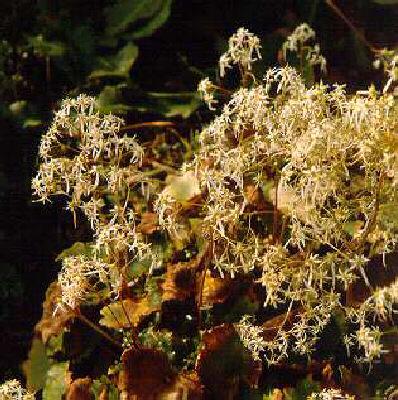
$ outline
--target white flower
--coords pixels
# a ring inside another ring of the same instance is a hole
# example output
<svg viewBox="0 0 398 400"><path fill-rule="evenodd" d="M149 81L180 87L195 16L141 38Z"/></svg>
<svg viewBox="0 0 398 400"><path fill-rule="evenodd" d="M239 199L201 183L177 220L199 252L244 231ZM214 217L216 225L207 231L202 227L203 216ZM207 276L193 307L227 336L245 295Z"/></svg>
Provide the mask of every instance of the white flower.
<svg viewBox="0 0 398 400"><path fill-rule="evenodd" d="M214 97L215 88L208 77L207 77L201 81L200 82L197 89L203 99L208 106L210 110L215 110L215 106L218 102Z"/></svg>
<svg viewBox="0 0 398 400"><path fill-rule="evenodd" d="M244 28L239 28L237 32L230 37L229 42L229 47L226 53L221 56L219 61L220 71L220 76L224 77L226 68L230 68L234 65L240 65L244 71L249 72L252 70L252 64L261 58L260 49L261 47L259 38Z"/></svg>
<svg viewBox="0 0 398 400"><path fill-rule="evenodd" d="M35 397L33 393L28 392L27 390L23 388L18 380L14 379L13 380L9 380L0 385L0 400L34 400Z"/></svg>

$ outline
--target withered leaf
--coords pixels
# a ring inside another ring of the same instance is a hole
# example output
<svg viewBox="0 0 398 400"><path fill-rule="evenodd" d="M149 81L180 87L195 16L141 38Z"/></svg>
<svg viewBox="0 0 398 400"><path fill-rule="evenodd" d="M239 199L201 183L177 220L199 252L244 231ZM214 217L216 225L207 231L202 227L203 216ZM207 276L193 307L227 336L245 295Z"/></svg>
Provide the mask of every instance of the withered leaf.
<svg viewBox="0 0 398 400"><path fill-rule="evenodd" d="M162 285L163 296L162 301L183 301L195 295L197 288L199 279L198 278L198 273L203 269L204 265L207 261L208 250L208 246L205 247L198 255L188 262L182 262L168 266L165 278L165 280Z"/></svg>
<svg viewBox="0 0 398 400"><path fill-rule="evenodd" d="M198 357L198 361L200 361L202 357L207 355L208 353L212 353L219 350L235 336L237 335L236 331L232 324L222 324L204 332L202 338L202 350Z"/></svg>
<svg viewBox="0 0 398 400"><path fill-rule="evenodd" d="M35 331L41 338L44 344L46 343L50 337L59 335L74 317L74 313L71 311L58 308L57 312L54 316L54 312L61 294L61 290L57 282L53 282L46 291L46 297L43 303L43 310L42 317L35 327Z"/></svg>
<svg viewBox="0 0 398 400"><path fill-rule="evenodd" d="M239 281L226 276L224 278L216 277L212 277L210 270L207 270L204 282L202 294L202 308L211 308L214 304L218 303L222 303L233 293L235 288L239 285Z"/></svg>
<svg viewBox="0 0 398 400"><path fill-rule="evenodd" d="M164 391L157 396L157 400L187 399L190 400L201 400L203 395L203 388L200 382L199 378L195 372L189 373L180 373L176 378L171 386L166 388Z"/></svg>
<svg viewBox="0 0 398 400"><path fill-rule="evenodd" d="M204 333L202 339L202 346L196 362L196 371L200 377L201 381L205 388L205 394L211 398L236 398L239 381L242 380L247 381L251 362L251 358L240 341L239 337L232 324L223 324L212 329ZM232 397L226 397L227 394Z"/></svg>
<svg viewBox="0 0 398 400"><path fill-rule="evenodd" d="M137 225L136 230L137 232L150 235L159 229L158 222L158 215L154 213L146 212L148 213L143 213L141 217L141 222Z"/></svg>
<svg viewBox="0 0 398 400"><path fill-rule="evenodd" d="M131 349L124 351L122 358L122 370L119 376L119 388L128 400L132 400L137 398L142 400L154 398L154 396L160 394L173 384L175 379L175 374L172 369L167 356L164 352L158 350L147 348Z"/></svg>
<svg viewBox="0 0 398 400"><path fill-rule="evenodd" d="M272 205L269 204L266 200L262 190L257 186L253 185L246 185L244 189L247 204L246 208L251 210L262 211L266 210L267 209L272 209Z"/></svg>
<svg viewBox="0 0 398 400"><path fill-rule="evenodd" d="M196 283L196 272L191 263L177 263L179 264L170 265L167 269L165 280L162 284L162 288L163 294L162 301L185 301L188 297L194 296Z"/></svg>
<svg viewBox="0 0 398 400"><path fill-rule="evenodd" d="M288 314L284 313L276 316L266 321L262 325L263 331L263 335L264 339L268 340L272 340L275 336L280 328L284 326L285 327L290 327L295 317L303 311L301 307L291 310Z"/></svg>
<svg viewBox="0 0 398 400"><path fill-rule="evenodd" d="M90 392L91 386L91 379L87 377L88 378L80 378L73 381L71 383L67 392L66 399L67 400L92 400L93 396Z"/></svg>
<svg viewBox="0 0 398 400"><path fill-rule="evenodd" d="M354 398L364 399L371 398L369 385L367 381L364 377L359 374L352 371L344 366L340 366L341 380L341 388L345 391L353 394L357 397Z"/></svg>

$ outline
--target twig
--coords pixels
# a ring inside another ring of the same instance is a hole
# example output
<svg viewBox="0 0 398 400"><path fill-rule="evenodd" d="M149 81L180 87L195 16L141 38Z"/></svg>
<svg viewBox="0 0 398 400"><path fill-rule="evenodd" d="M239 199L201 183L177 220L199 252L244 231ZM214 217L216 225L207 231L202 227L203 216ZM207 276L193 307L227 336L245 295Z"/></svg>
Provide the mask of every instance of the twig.
<svg viewBox="0 0 398 400"><path fill-rule="evenodd" d="M276 176L275 183L275 195L274 200L273 219L273 240L275 243L277 234L278 226L278 190L279 180Z"/></svg>
<svg viewBox="0 0 398 400"><path fill-rule="evenodd" d="M375 196L375 200L374 211L365 228L362 234L358 244L358 248L362 246L373 229L377 219L377 215L379 211L380 203L380 196L382 188L383 187L385 174L381 171L379 178L378 187L377 185Z"/></svg>
<svg viewBox="0 0 398 400"><path fill-rule="evenodd" d="M210 244L206 247L201 256L197 268L200 269L203 265L203 270L200 278L198 296L197 301L198 323L198 327L200 332L201 324L201 310L203 298L204 282L205 284L206 275L209 265L207 261L208 252L210 247L211 258L213 258L214 250L214 244L213 235L211 235Z"/></svg>
<svg viewBox="0 0 398 400"><path fill-rule="evenodd" d="M376 52L379 50L371 44L366 38L364 34L354 25L342 11L333 1L334 0L325 0L326 4L342 19L358 38L361 41L368 47L371 51Z"/></svg>
<svg viewBox="0 0 398 400"><path fill-rule="evenodd" d="M131 321L127 312L127 311L124 306L123 300L122 298L120 304L121 302L122 309L125 315L130 327L132 336L133 338L133 346L137 348L141 348L140 347L138 336L136 333L135 328Z"/></svg>
<svg viewBox="0 0 398 400"><path fill-rule="evenodd" d="M127 125L120 128L120 131L124 131L132 129L149 128L158 128L171 127L175 127L176 125L175 123L168 121L153 121L149 122L145 122Z"/></svg>
<svg viewBox="0 0 398 400"><path fill-rule="evenodd" d="M122 348L122 345L111 337L111 336L94 323L88 319L82 314L79 312L76 314L77 318L90 327L107 340L114 345L119 348Z"/></svg>
<svg viewBox="0 0 398 400"><path fill-rule="evenodd" d="M243 211L242 215L258 215L269 214L273 214L276 212L273 210L254 210L256 211L244 212Z"/></svg>
<svg viewBox="0 0 398 400"><path fill-rule="evenodd" d="M232 95L233 93L232 91L227 89L223 87L218 85L212 84L213 87L220 92L228 96Z"/></svg>
<svg viewBox="0 0 398 400"><path fill-rule="evenodd" d="M279 242L282 242L287 223L287 218L284 214L282 217L282 225L279 237Z"/></svg>

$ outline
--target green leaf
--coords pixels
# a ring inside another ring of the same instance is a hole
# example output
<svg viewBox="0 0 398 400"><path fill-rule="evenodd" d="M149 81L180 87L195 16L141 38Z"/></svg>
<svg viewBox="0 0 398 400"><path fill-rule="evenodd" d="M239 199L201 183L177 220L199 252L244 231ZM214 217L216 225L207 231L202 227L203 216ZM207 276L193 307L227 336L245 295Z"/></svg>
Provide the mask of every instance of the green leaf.
<svg viewBox="0 0 398 400"><path fill-rule="evenodd" d="M128 269L129 274L129 278L136 278L148 273L149 270L151 265L151 261L149 258L147 259L136 261L134 261L129 264L129 271Z"/></svg>
<svg viewBox="0 0 398 400"><path fill-rule="evenodd" d="M163 279L160 277L151 277L147 279L147 280L145 288L146 288L148 301L150 305L153 309L159 308L161 306L162 298L162 293L160 289L160 283Z"/></svg>
<svg viewBox="0 0 398 400"><path fill-rule="evenodd" d="M49 338L47 343L46 344L46 353L49 357L53 357L55 353L62 351L63 347L64 331L63 329L57 336L53 336Z"/></svg>
<svg viewBox="0 0 398 400"><path fill-rule="evenodd" d="M32 128L37 127L43 124L43 122L41 119L37 118L28 118L24 120L22 125L24 129L25 128Z"/></svg>
<svg viewBox="0 0 398 400"><path fill-rule="evenodd" d="M109 378L103 375L98 379L94 380L92 386L91 385L91 390L94 395L95 400L99 400L101 393L104 388L106 388L107 396L106 398L109 400L119 400L119 392L117 388L110 382Z"/></svg>
<svg viewBox="0 0 398 400"><path fill-rule="evenodd" d="M159 10L148 23L139 29L135 30L131 35L127 34L125 37L126 39L130 38L135 39L146 37L151 35L167 21L170 15L171 7L173 0L164 0L162 5Z"/></svg>
<svg viewBox="0 0 398 400"><path fill-rule="evenodd" d="M196 92L167 93L155 93L151 92L153 93L148 93L149 97L156 101L155 102L154 109L160 113L167 117L181 116L183 119L187 118L195 111L200 107L201 101Z"/></svg>
<svg viewBox="0 0 398 400"><path fill-rule="evenodd" d="M195 196L200 194L201 192L198 181L195 175L191 172L187 172L181 175L174 176L168 175L166 181L167 185L164 191L180 202L187 202Z"/></svg>
<svg viewBox="0 0 398 400"><path fill-rule="evenodd" d="M345 223L343 226L344 231L353 237L361 230L363 226L363 222L359 220L355 220L357 221L353 221Z"/></svg>
<svg viewBox="0 0 398 400"><path fill-rule="evenodd" d="M69 362L63 362L52 365L48 371L45 386L43 390L42 396L43 400L61 400L66 388L66 375L68 371L69 366Z"/></svg>
<svg viewBox="0 0 398 400"><path fill-rule="evenodd" d="M130 43L125 46L114 56L104 57L99 59L99 67L90 74L89 78L92 79L108 77L115 77L128 78L130 70L138 56L138 47L131 43Z"/></svg>
<svg viewBox="0 0 398 400"><path fill-rule="evenodd" d="M107 113L120 114L124 114L131 110L133 107L129 105L123 103L123 97L121 93L122 85L112 86L109 85L104 87L97 99L97 104L100 112L105 114Z"/></svg>
<svg viewBox="0 0 398 400"><path fill-rule="evenodd" d="M149 295L133 301L129 299L111 303L107 306L103 307L100 311L102 317L99 322L100 324L109 328L113 328L117 329L130 327L131 325L136 326L145 318L154 312L159 310L160 306L154 307Z"/></svg>
<svg viewBox="0 0 398 400"><path fill-rule="evenodd" d="M9 105L9 110L10 110L12 114L17 115L21 114L25 108L27 104L27 101L25 100L21 100L14 102Z"/></svg>
<svg viewBox="0 0 398 400"><path fill-rule="evenodd" d="M44 386L46 382L46 378L47 372L50 366L50 363L46 353L46 349L44 345L40 339L33 339L32 346L29 352L28 359L23 364L23 370L27 380L27 388L32 391L36 391L41 390Z"/></svg>
<svg viewBox="0 0 398 400"><path fill-rule="evenodd" d="M304 379L297 384L295 389L294 389L292 394L291 397L292 400L305 400L314 392L320 392L320 387L319 383L310 379Z"/></svg>
<svg viewBox="0 0 398 400"><path fill-rule="evenodd" d="M146 25L144 24L138 31L138 37L142 37L150 34L160 26L162 25L169 15L171 0L120 0L115 4L106 10L107 16L107 25L106 33L111 36L119 34L124 32L132 25L138 21L145 20L149 20Z"/></svg>
<svg viewBox="0 0 398 400"><path fill-rule="evenodd" d="M49 41L45 39L42 35L36 35L38 36L28 38L29 45L33 48L33 51L40 55L44 57L48 56L53 57L59 57L64 55L65 51L65 47L64 43L53 41Z"/></svg>
<svg viewBox="0 0 398 400"><path fill-rule="evenodd" d="M388 225L392 226L397 227L398 223L398 206L397 202L392 201L392 202L385 204L380 205L379 216L378 214L378 219L383 226Z"/></svg>
<svg viewBox="0 0 398 400"><path fill-rule="evenodd" d="M75 242L71 247L64 250L57 256L56 261L61 261L65 258L71 256L83 255L90 256L92 255L92 245L93 244L89 243Z"/></svg>

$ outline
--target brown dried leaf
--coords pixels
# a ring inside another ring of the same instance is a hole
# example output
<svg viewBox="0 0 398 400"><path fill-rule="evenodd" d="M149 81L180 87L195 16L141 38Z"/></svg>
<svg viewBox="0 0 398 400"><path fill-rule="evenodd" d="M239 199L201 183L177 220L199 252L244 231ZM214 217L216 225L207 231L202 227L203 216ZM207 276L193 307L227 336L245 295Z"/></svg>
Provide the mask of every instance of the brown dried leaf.
<svg viewBox="0 0 398 400"><path fill-rule="evenodd" d="M159 229L158 222L158 215L154 213L150 213L148 212L142 214L140 224L137 225L136 230L137 232L145 234L151 234Z"/></svg>
<svg viewBox="0 0 398 400"><path fill-rule="evenodd" d="M236 336L236 331L232 324L222 324L204 332L202 338L202 350L198 357L198 361L204 356L208 353L212 352L217 351L226 343L230 341L233 336Z"/></svg>
<svg viewBox="0 0 398 400"><path fill-rule="evenodd" d="M212 277L211 272L207 269L204 283L202 295L202 308L211 308L214 304L219 303L223 303L231 294L238 284L238 280L234 280L227 276L223 278L217 277Z"/></svg>
<svg viewBox="0 0 398 400"><path fill-rule="evenodd" d="M200 206L204 203L204 197L202 193L201 193L194 196L187 201L181 204L180 211L180 215L182 215L185 217L196 217L198 214L198 210L202 209L201 208Z"/></svg>
<svg viewBox="0 0 398 400"><path fill-rule="evenodd" d="M188 262L183 262L172 265L170 265L167 269L165 280L162 285L163 296L161 301L184 301L188 298L194 296L198 285L198 273L203 269L206 262L209 249L207 245L197 256Z"/></svg>
<svg viewBox="0 0 398 400"><path fill-rule="evenodd" d="M189 373L182 373L177 376L173 385L158 395L157 400L167 400L182 399L197 400L201 400L203 395L203 388L200 382L199 378L195 372Z"/></svg>
<svg viewBox="0 0 398 400"><path fill-rule="evenodd" d="M368 383L366 379L362 376L352 371L344 366L340 366L341 380L341 387L345 392L353 394L360 399L370 399L370 388Z"/></svg>
<svg viewBox="0 0 398 400"><path fill-rule="evenodd" d="M248 377L251 373L250 370L251 365L249 353L244 348L232 324L223 324L205 332L202 337L202 346L196 362L196 370L205 389L205 394L211 398L236 398L240 380L248 381Z"/></svg>
<svg viewBox="0 0 398 400"><path fill-rule="evenodd" d="M163 296L162 299L163 302L168 301L185 301L188 297L194 296L196 284L196 272L191 263L177 263L179 264L170 265L167 269L165 280L162 285Z"/></svg>
<svg viewBox="0 0 398 400"><path fill-rule="evenodd" d="M175 374L172 369L166 354L158 350L147 348L131 349L124 351L122 358L122 370L119 376L119 388L126 397L127 400L140 399L149 399L163 392L175 382Z"/></svg>
<svg viewBox="0 0 398 400"><path fill-rule="evenodd" d="M330 362L327 362L325 366L323 366L322 370L322 374L323 382L329 383L333 382L333 370L332 366Z"/></svg>
<svg viewBox="0 0 398 400"><path fill-rule="evenodd" d="M396 278L398 274L398 265L397 261L398 257L398 253L393 253L388 255L386 260L388 268L385 267L382 256L373 257L364 269L371 287L382 287L390 285ZM348 306L358 307L370 296L372 291L367 285L361 276L349 286L346 292L346 302Z"/></svg>
<svg viewBox="0 0 398 400"><path fill-rule="evenodd" d="M270 205L266 200L262 191L258 186L252 185L247 185L244 190L245 190L245 195L247 202L247 208L250 209L258 211L263 211L267 209L271 209Z"/></svg>
<svg viewBox="0 0 398 400"><path fill-rule="evenodd" d="M147 297L143 297L143 298L136 300L125 299L125 300L112 303L102 308L100 312L103 318L99 321L101 325L111 328L117 329L130 327L131 325L136 326L142 321L142 319L148 316L152 313L159 310L159 308L151 303Z"/></svg>
<svg viewBox="0 0 398 400"><path fill-rule="evenodd" d="M109 400L108 392L106 387L103 387L101 391L99 396L99 400Z"/></svg>
<svg viewBox="0 0 398 400"><path fill-rule="evenodd" d="M91 379L87 377L88 378L80 378L75 380L71 383L67 392L66 399L67 400L91 400L92 398L92 394L90 393L91 383Z"/></svg>
<svg viewBox="0 0 398 400"><path fill-rule="evenodd" d="M40 320L35 327L35 331L41 338L43 343L46 343L49 338L53 336L57 336L69 323L74 317L74 313L71 311L58 308L57 312L54 316L54 312L61 294L61 290L57 283L58 282L53 282L46 291L46 297L43 303L43 312Z"/></svg>

